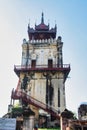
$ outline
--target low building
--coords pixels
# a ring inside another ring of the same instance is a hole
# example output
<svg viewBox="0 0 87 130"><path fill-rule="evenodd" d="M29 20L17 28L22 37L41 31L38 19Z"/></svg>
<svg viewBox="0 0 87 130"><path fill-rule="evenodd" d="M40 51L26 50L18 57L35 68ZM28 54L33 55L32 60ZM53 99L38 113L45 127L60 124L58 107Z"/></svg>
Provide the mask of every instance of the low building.
<svg viewBox="0 0 87 130"><path fill-rule="evenodd" d="M87 120L87 103L83 103L79 106L78 111L78 116L79 120Z"/></svg>

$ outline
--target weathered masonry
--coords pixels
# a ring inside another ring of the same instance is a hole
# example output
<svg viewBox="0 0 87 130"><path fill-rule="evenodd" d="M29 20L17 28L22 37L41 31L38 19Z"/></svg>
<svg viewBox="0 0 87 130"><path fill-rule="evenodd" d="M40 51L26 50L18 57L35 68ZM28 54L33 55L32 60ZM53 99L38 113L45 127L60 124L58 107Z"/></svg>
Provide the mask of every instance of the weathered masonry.
<svg viewBox="0 0 87 130"><path fill-rule="evenodd" d="M50 112L49 111L50 108L53 112L55 110L58 114L62 112L63 112L66 107L65 92L65 82L67 78L70 71L70 65L68 64L64 64L63 61L63 51L62 53L63 44L61 36L59 36L56 39L57 27L55 24L54 28L50 28L48 23L48 25L47 26L44 22L44 15L42 12L41 22L39 25L35 25L35 28L30 27L30 25L28 25L28 32L29 40L24 39L22 45L22 56L21 65L16 65L14 66L14 70L17 75L19 78L18 86L17 87L16 91L19 91L20 93L21 89L23 93L26 93L28 98L27 97L25 102L25 100L22 101L22 105L28 106L28 104L30 109L35 113L36 119L42 113ZM18 95L14 94L15 95L11 97L15 99L16 99Z"/></svg>

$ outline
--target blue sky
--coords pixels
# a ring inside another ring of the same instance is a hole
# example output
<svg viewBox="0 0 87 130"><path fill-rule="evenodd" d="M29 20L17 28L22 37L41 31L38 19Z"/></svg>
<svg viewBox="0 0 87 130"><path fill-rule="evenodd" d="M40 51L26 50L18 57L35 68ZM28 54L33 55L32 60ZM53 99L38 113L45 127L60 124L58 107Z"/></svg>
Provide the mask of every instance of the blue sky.
<svg viewBox="0 0 87 130"><path fill-rule="evenodd" d="M10 97L12 88L16 88L18 80L18 78L14 72L14 64L19 65L21 64L21 47L23 39L25 37L28 41L27 28L29 21L31 26L34 27L35 23L39 24L41 20L41 16L42 10L44 13L44 20L46 24L50 23L50 27L54 27L56 22L57 26L57 37L62 35L62 41L64 42L63 47L63 56L64 64L70 64L71 66L71 71L69 75L69 77L66 82L66 105L67 109L72 110L72 111L77 113L77 110L79 106L82 102L87 102L87 57L86 59L87 53L87 1L85 0L13 0L0 0L0 64L0 78L1 76L0 85L1 90L0 93L0 116L1 116L6 113L8 108L8 104L10 103Z"/></svg>

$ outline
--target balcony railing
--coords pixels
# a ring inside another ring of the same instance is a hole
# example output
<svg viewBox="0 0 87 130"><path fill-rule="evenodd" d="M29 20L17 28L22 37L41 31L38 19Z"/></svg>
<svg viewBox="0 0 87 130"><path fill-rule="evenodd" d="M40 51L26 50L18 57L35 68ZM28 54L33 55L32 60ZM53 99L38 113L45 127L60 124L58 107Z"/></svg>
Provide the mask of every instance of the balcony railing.
<svg viewBox="0 0 87 130"><path fill-rule="evenodd" d="M17 65L14 66L14 70L18 77L19 77L21 72L25 72L23 73L29 72L33 72L31 71L36 72L53 72L51 73L58 72L63 72L64 74L64 82L65 82L68 75L70 71L70 64L65 64L61 65L52 65L54 66L42 65L31 66L27 65L29 66Z"/></svg>
<svg viewBox="0 0 87 130"><path fill-rule="evenodd" d="M27 70L50 70L48 71L53 70L62 70L60 71L65 70L70 70L70 64L66 64L60 65L56 64L51 66L45 65L39 65L33 66L29 65L25 66L27 65L14 65L14 70L17 71L18 70L19 71L24 70L22 71Z"/></svg>

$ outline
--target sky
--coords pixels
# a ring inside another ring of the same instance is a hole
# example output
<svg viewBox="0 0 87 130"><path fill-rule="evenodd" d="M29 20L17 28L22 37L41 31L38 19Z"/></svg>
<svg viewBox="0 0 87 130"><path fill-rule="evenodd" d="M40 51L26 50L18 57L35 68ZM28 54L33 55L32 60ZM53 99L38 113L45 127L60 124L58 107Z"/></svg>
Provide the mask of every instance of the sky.
<svg viewBox="0 0 87 130"><path fill-rule="evenodd" d="M65 84L66 100L66 108L74 112L76 114L81 103L86 102L87 102L87 1L85 0L0 0L0 117L7 113L8 109L8 104L10 104L11 97L10 99L12 89L16 87L18 82L18 78L14 71L14 65L21 65L22 46L21 48L21 46L25 37L27 41L28 39L27 29L29 22L31 27L34 27L35 23L38 24L41 22L41 16L42 10L44 13L44 18L45 24L46 24L50 23L50 27L54 27L56 22L57 26L57 37L60 36L62 37L63 45L63 60L64 64L70 64L71 68L69 75Z"/></svg>

